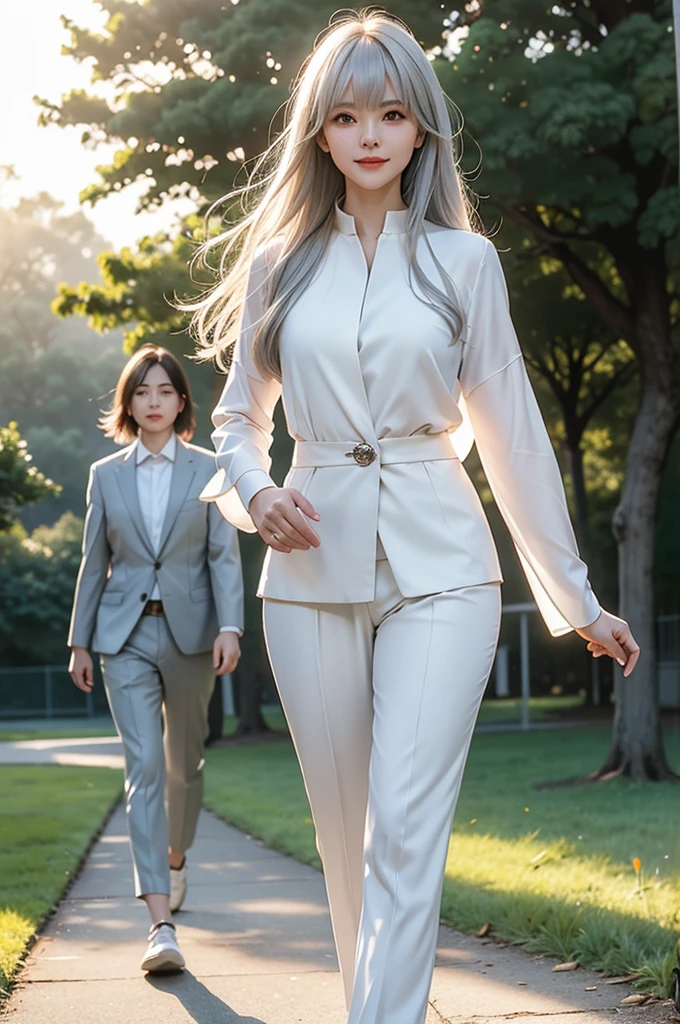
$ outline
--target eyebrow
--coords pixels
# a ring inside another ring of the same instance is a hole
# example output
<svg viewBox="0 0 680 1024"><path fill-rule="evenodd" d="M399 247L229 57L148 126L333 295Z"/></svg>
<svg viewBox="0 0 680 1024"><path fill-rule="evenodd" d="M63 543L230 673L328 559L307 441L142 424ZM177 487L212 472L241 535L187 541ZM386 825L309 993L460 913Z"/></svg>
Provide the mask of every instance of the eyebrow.
<svg viewBox="0 0 680 1024"><path fill-rule="evenodd" d="M403 102L399 99L393 98L391 99L385 100L378 104L378 108L383 108L397 105L404 106ZM353 102L339 102L331 109L338 109L339 107L343 107L355 109L357 105Z"/></svg>

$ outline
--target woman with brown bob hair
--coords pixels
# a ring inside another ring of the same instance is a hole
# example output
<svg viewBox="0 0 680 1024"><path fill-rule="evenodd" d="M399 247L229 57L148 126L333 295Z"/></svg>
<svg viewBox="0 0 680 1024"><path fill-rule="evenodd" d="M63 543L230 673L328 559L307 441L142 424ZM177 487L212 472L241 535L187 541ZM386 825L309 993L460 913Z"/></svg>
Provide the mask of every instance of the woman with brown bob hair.
<svg viewBox="0 0 680 1024"><path fill-rule="evenodd" d="M240 657L239 638L242 633L243 588L237 534L216 509L197 500L216 467L213 453L189 443L196 423L187 377L176 358L164 348L147 344L131 357L120 376L111 409L99 421L106 435L125 448L91 465L82 560L76 588L69 640L72 651L69 670L75 684L87 693L93 689L93 666L90 649L99 654L106 693L125 753L125 787L136 895L148 906L152 925L142 969L154 972L183 969L184 964L171 916L184 902L187 882L186 853L192 843L202 799L202 769L208 704L216 676L234 671Z"/></svg>
<svg viewBox="0 0 680 1024"><path fill-rule="evenodd" d="M139 427L131 412L131 402L136 389L143 383L151 366L158 365L165 371L173 387L183 402L183 407L176 417L173 427L175 433L186 442L191 441L196 427L193 402L186 374L176 358L167 350L161 347L146 344L131 357L120 376L115 391L111 409L100 417L99 424L106 437L110 437L118 444L127 444L132 442L138 437Z"/></svg>

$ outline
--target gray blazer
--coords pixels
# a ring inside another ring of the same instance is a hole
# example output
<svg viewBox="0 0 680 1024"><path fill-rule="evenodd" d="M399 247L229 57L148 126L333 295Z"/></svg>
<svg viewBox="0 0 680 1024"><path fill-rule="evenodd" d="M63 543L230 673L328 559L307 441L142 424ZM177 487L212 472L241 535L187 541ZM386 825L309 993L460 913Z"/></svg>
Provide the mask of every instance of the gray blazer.
<svg viewBox="0 0 680 1024"><path fill-rule="evenodd" d="M216 506L199 502L199 494L215 471L215 454L178 439L168 506L158 552L152 549L138 501L135 450L138 442L92 465L89 479L82 559L76 587L68 646L82 646L107 655L118 654L136 625L157 580L160 589L167 622L176 644L185 655L210 650L221 626L243 626L243 585L237 530L223 519Z"/></svg>

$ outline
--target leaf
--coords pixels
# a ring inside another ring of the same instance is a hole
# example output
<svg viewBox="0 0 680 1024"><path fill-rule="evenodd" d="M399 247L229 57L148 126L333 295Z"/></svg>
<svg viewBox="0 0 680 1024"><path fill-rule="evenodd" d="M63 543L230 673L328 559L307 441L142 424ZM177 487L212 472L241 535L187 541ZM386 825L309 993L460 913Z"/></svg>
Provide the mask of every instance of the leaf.
<svg viewBox="0 0 680 1024"><path fill-rule="evenodd" d="M476 934L478 937L482 938L489 934L491 927L490 922L486 921Z"/></svg>
<svg viewBox="0 0 680 1024"><path fill-rule="evenodd" d="M553 973L573 971L579 968L579 961L567 961L562 963L556 964L552 969Z"/></svg>

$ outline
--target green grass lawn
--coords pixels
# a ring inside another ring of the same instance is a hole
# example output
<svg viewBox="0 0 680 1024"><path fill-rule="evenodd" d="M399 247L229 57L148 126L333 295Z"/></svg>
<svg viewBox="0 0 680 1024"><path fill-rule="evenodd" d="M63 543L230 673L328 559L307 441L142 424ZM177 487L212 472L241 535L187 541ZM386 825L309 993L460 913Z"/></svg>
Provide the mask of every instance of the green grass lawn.
<svg viewBox="0 0 680 1024"><path fill-rule="evenodd" d="M555 721L582 707L584 699L581 695L531 697L529 703L529 717L531 722ZM517 723L521 722L521 698L511 698L489 699L482 702L478 719L478 724L494 724Z"/></svg>
<svg viewBox="0 0 680 1024"><path fill-rule="evenodd" d="M117 734L111 718L100 718L92 724L86 719L78 721L72 719L61 721L54 719L48 725L42 724L38 726L24 725L20 728L15 728L9 723L0 723L0 743L32 740L113 736ZM264 718L272 729L286 730L285 718L279 710L264 712ZM237 727L237 718L232 715L224 715L223 736L231 735Z"/></svg>
<svg viewBox="0 0 680 1024"><path fill-rule="evenodd" d="M580 695L568 695L566 696L547 696L530 698L530 722L556 721L582 707L584 698ZM521 698L503 698L485 700L482 704L478 720L479 724L518 724L521 720ZM267 711L263 714L270 727L277 730L286 730L286 723L281 711ZM237 724L236 718L232 716L224 716L224 735L227 736L234 732Z"/></svg>
<svg viewBox="0 0 680 1024"><path fill-rule="evenodd" d="M0 766L0 993L15 970L27 943L45 916L55 905L105 815L117 800L121 791L120 773L103 768L87 768L45 765Z"/></svg>
<svg viewBox="0 0 680 1024"><path fill-rule="evenodd" d="M23 726L19 728L14 728L8 723L2 723L0 730L0 743L33 740L111 736L117 735L111 718L101 718L91 724L87 718L80 721L66 720L61 722L57 719L51 721L49 725Z"/></svg>
<svg viewBox="0 0 680 1024"><path fill-rule="evenodd" d="M111 719L100 717L92 723L87 719L77 720L70 719L62 721L55 719L46 726L33 726L24 725L20 728L13 728L11 723L0 723L0 743L40 739L81 738L92 736L116 735ZM578 695L535 697L530 699L530 720L536 722L559 719L564 713L569 713L582 706L583 698ZM478 722L485 724L519 723L521 718L521 698L505 698L483 701ZM264 718L272 729L286 730L285 720L280 710L264 711ZM227 714L224 718L224 736L229 736L236 730L237 718Z"/></svg>
<svg viewBox="0 0 680 1024"><path fill-rule="evenodd" d="M680 837L677 809L680 804L680 785L636 783L624 779L564 788L536 789L536 783L583 775L602 764L608 748L609 730L598 727L574 727L559 733L548 731L478 735L474 740L456 817L447 865L442 908L443 920L461 930L473 933L488 921L495 937L523 943L530 949L568 959L615 974L641 971L640 988L663 993L672 967L674 942L680 929ZM285 742L209 750L206 781L206 805L239 827L303 861L319 867L311 819L292 746ZM667 736L667 750L674 765L680 768L680 735ZM637 876L632 859L639 858L643 867Z"/></svg>

